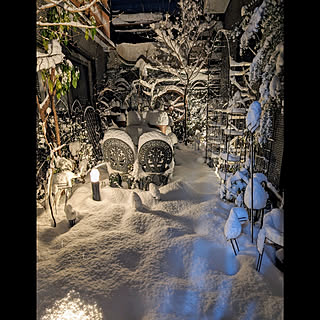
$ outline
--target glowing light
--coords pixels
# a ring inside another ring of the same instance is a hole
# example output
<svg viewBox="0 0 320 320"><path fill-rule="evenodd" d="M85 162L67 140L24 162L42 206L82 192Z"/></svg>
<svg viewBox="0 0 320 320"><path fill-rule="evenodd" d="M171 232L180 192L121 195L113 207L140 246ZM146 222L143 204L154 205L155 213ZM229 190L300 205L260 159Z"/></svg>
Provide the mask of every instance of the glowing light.
<svg viewBox="0 0 320 320"><path fill-rule="evenodd" d="M41 320L102 320L103 318L101 308L98 307L96 303L94 304L86 304L80 297L79 293L73 290L71 290L67 295L67 296L55 302L52 308L47 308L44 316L42 316Z"/></svg>
<svg viewBox="0 0 320 320"><path fill-rule="evenodd" d="M98 169L94 168L93 168L90 173L90 176L91 182L98 182L99 180L99 178L100 174Z"/></svg>

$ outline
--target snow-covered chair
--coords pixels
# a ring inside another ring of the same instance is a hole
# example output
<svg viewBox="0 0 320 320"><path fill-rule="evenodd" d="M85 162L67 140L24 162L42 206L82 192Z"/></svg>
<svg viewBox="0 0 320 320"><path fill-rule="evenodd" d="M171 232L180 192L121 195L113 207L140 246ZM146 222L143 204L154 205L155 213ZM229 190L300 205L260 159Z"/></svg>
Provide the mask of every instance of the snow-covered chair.
<svg viewBox="0 0 320 320"><path fill-rule="evenodd" d="M265 215L263 228L259 230L257 241L257 247L259 254L257 262L256 269L259 273L261 266L265 244L276 246L283 248L284 244L284 232L283 213L283 209L275 208Z"/></svg>
<svg viewBox="0 0 320 320"><path fill-rule="evenodd" d="M106 163L109 175L109 182L110 186L115 187L125 187L131 188L133 184L134 180L134 171L137 152L135 147L131 138L125 131L118 129L112 129L107 131L101 141L103 156Z"/></svg>
<svg viewBox="0 0 320 320"><path fill-rule="evenodd" d="M241 234L242 228L242 224L243 224L248 221L248 214L246 210L244 208L240 207L233 207L230 211L229 216L224 227L224 233L227 240L228 241L230 240L235 255L237 255L235 248L233 244L233 240L234 240L238 251L240 251L239 248L236 238Z"/></svg>
<svg viewBox="0 0 320 320"><path fill-rule="evenodd" d="M167 184L170 174L172 174L174 165L173 156L173 149L171 139L167 136L163 134L159 131L152 131L142 134L139 139L138 150L139 174L139 185L140 189L147 190L149 189L149 184L153 183L158 186L161 186Z"/></svg>

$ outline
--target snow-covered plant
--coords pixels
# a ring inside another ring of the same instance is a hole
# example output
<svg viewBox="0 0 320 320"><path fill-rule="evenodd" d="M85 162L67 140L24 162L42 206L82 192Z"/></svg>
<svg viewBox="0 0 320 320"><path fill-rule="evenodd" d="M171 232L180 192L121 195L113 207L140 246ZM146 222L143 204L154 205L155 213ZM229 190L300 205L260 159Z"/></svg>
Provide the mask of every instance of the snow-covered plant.
<svg viewBox="0 0 320 320"><path fill-rule="evenodd" d="M283 96L283 83L284 79L283 70L283 56L284 24L283 20L284 12L284 7L283 0L264 0L259 6L253 9L248 6L242 7L242 13L243 19L240 25L243 32L238 31L237 36L239 37L240 45L239 50L240 56L248 56L248 51L253 57L250 65L248 86L256 93L256 99L260 102L262 110L260 126L256 132L257 140L260 144L264 144L271 136L272 122L272 108L282 106Z"/></svg>
<svg viewBox="0 0 320 320"><path fill-rule="evenodd" d="M249 79L251 86L259 90L262 100L262 106L269 98L269 86L275 74L280 74L283 63L283 59L278 58L279 54L282 54L283 50L283 45L282 45L284 37L283 22L283 0L264 0L260 6L255 8L247 25L243 27L244 31L240 39L240 55L243 55L245 51L249 49L254 51L256 53L251 63ZM272 84L276 85L276 79L274 79ZM254 47L250 49L250 41Z"/></svg>
<svg viewBox="0 0 320 320"><path fill-rule="evenodd" d="M72 32L69 31L79 28L85 28L85 38L88 39L89 33L93 39L95 35L97 26L95 19L92 15L90 18L90 25L84 23L81 13L88 10L96 4L97 0L78 0L79 6L74 5L71 1L67 0L55 1L47 1L37 0L37 29L41 44L45 50L48 50L48 45L54 38L67 45L71 37Z"/></svg>
<svg viewBox="0 0 320 320"><path fill-rule="evenodd" d="M268 104L262 111L260 121L260 129L257 135L258 142L261 146L266 143L268 139L272 138L272 130L273 126L272 119L272 108Z"/></svg>
<svg viewBox="0 0 320 320"><path fill-rule="evenodd" d="M187 96L189 92L190 85L196 78L199 74L202 68L206 65L208 54L210 51L210 42L203 39L203 33L216 25L216 21L210 21L210 17L203 14L203 9L201 2L193 0L179 0L178 5L181 13L177 16L172 16L166 14L164 20L150 25L153 30L156 34L155 40L158 49L153 57L153 61L155 61L158 69L178 79L183 88L184 94L183 98L184 114L184 139L186 142L187 136Z"/></svg>
<svg viewBox="0 0 320 320"><path fill-rule="evenodd" d="M73 32L78 28L86 28L85 38L88 39L89 31L94 38L97 26L94 18L91 18L90 23L84 22L82 14L84 11L89 10L98 0L80 0L77 7L70 0L55 1L49 1L37 0L36 4L37 48L37 72L40 72L46 97L41 102L37 96L37 105L39 113L37 131L38 144L37 149L37 196L43 196L44 190L49 191L44 188L46 178L52 179L54 159L57 155L62 156L62 151L61 136L69 125L63 124L62 132L60 132L58 115L56 109L55 102L57 97L59 99L68 92L71 86L76 87L80 76L79 70L73 66L71 62L67 60L62 52L61 44L67 46ZM45 174L45 167L49 173Z"/></svg>

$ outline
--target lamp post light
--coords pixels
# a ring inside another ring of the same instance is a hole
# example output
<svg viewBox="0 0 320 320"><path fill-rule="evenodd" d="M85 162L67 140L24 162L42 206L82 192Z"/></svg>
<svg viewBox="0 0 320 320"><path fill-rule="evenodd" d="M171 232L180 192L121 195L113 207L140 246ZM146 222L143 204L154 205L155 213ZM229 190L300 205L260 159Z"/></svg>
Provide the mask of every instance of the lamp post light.
<svg viewBox="0 0 320 320"><path fill-rule="evenodd" d="M90 173L91 184L92 188L92 199L97 201L101 201L100 191L99 178L100 174L98 169L94 168L93 168Z"/></svg>

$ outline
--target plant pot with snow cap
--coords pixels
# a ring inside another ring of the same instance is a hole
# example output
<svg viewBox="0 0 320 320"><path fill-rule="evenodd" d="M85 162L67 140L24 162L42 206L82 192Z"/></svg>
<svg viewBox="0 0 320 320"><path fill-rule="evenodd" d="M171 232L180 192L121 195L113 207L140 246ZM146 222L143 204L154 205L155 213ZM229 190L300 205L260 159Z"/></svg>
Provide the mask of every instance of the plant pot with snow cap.
<svg viewBox="0 0 320 320"><path fill-rule="evenodd" d="M258 220L259 218L258 213L259 215L259 211L265 208L267 202L268 196L261 184L259 180L253 178L253 209L255 212L254 222ZM251 209L251 179L250 179L245 190L244 197L244 202L247 208ZM261 218L261 226L263 222L263 215Z"/></svg>
<svg viewBox="0 0 320 320"><path fill-rule="evenodd" d="M154 127L157 129L157 128L164 134L166 134L166 129L169 124L169 118L167 112L163 111L152 111L154 112L150 112L148 116L148 123L151 128Z"/></svg>

